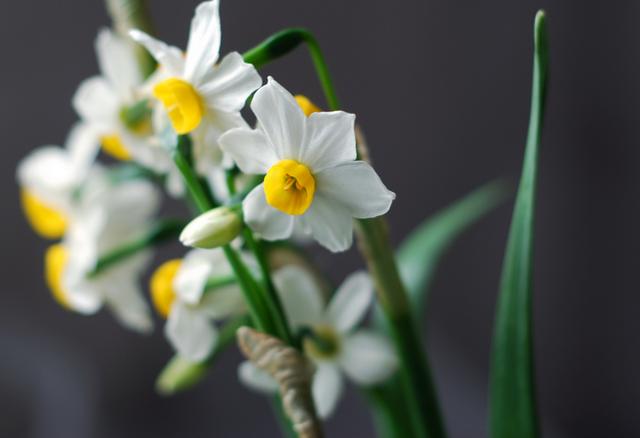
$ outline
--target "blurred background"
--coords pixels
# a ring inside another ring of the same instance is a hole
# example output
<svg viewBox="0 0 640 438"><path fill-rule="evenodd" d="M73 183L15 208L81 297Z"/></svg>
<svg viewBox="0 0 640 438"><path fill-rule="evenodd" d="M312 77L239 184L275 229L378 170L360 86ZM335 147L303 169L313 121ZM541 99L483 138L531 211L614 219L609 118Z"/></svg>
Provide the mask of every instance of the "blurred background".
<svg viewBox="0 0 640 438"><path fill-rule="evenodd" d="M273 1L222 0L223 52L246 50L280 28L305 25L316 34L326 54L345 110L355 112L367 135L378 172L398 197L390 215L394 242L399 242L418 222L483 183L504 176L515 184L520 170L529 112L533 16L539 7L547 9L551 49L550 82L540 165L537 219L535 282L535 337L539 403L545 437L640 437L640 375L638 270L640 266L640 173L640 26L640 2L531 1L461 0ZM173 398L161 398L153 391L154 379L172 353L159 327L147 338L123 330L107 312L91 318L70 314L56 305L43 285L42 256L47 243L35 236L21 216L14 174L17 161L39 144L61 144L76 118L69 101L80 81L98 72L92 44L99 27L110 24L101 0L3 1L0 7L0 116L4 158L0 162L0 192L3 198L0 322L0 437L274 437L280 435L266 400L240 386L235 377L238 353L229 350L201 387ZM426 321L428 348L451 437L486 437L487 389L490 343L499 276L512 205L511 199L463 235L445 256L436 276ZM292 91L306 94L319 103L324 102L305 49L263 69ZM160 37L184 48L195 1L150 1ZM327 426L329 436L373 437L373 427L361 396L353 388ZM317 250L318 261L338 281L362 263L354 250L335 258ZM175 244L159 255L158 261L181 250Z"/></svg>

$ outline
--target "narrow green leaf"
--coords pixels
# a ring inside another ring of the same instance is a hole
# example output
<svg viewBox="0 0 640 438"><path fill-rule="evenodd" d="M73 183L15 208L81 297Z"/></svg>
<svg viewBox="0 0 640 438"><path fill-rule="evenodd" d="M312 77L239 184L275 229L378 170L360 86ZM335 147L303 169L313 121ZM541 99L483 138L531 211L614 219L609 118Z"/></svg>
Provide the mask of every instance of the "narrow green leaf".
<svg viewBox="0 0 640 438"><path fill-rule="evenodd" d="M534 378L534 365L532 331L532 279L534 216L537 164L545 97L548 56L544 11L539 11L535 18L534 33L534 63L530 123L520 184L513 214L503 267L501 286L496 318L493 345L490 390L490 429L492 438L533 438L538 436L538 425Z"/></svg>
<svg viewBox="0 0 640 438"><path fill-rule="evenodd" d="M424 311L428 295L428 288L441 258L453 242L463 232L502 202L507 196L509 191L506 185L500 181L495 181L482 186L426 220L413 231L401 244L397 253L397 258L402 279L408 291L415 317L419 320Z"/></svg>

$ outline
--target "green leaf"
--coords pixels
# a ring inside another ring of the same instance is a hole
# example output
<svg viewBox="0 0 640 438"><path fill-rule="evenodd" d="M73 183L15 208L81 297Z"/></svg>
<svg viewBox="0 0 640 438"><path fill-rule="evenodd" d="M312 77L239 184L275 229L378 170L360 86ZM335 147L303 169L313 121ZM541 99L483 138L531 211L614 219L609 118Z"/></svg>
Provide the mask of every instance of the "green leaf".
<svg viewBox="0 0 640 438"><path fill-rule="evenodd" d="M397 258L402 279L407 288L415 318L419 320L424 311L428 295L428 289L441 257L459 235L502 202L507 197L509 190L502 181L494 181L479 188L464 197L426 220L413 231L403 242L397 252Z"/></svg>
<svg viewBox="0 0 640 438"><path fill-rule="evenodd" d="M504 263L494 332L490 388L490 429L492 438L533 438L538 436L538 422L536 408L532 330L532 284L534 209L538 152L541 133L548 59L544 12L540 10L536 15L534 29L534 58L531 114L522 175L513 214Z"/></svg>

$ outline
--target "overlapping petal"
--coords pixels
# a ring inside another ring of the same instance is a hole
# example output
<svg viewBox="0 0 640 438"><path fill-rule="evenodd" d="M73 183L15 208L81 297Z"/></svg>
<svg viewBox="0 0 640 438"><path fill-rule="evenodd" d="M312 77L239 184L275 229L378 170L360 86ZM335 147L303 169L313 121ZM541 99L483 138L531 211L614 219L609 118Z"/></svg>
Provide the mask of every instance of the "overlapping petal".
<svg viewBox="0 0 640 438"><path fill-rule="evenodd" d="M343 351L340 360L340 364L347 375L355 382L362 385L370 385L379 383L390 377L397 367L397 358L393 348L387 339L378 334L371 331L363 330L349 336L343 340Z"/></svg>
<svg viewBox="0 0 640 438"><path fill-rule="evenodd" d="M185 62L183 56L182 51L174 46L170 46L159 40L158 40L143 32L138 30L131 30L130 35L133 39L144 46L156 60L166 71L166 75L180 77L183 75L185 68Z"/></svg>
<svg viewBox="0 0 640 438"><path fill-rule="evenodd" d="M312 204L308 211L300 218L316 240L321 245L333 252L339 252L347 250L352 245L353 239L353 218L349 211L344 206L329 199L317 193Z"/></svg>
<svg viewBox="0 0 640 438"><path fill-rule="evenodd" d="M265 198L263 183L256 187L248 194L243 203L243 212L246 223L254 230L267 240L280 240L288 238L292 234L294 221L293 217L279 211L268 205Z"/></svg>
<svg viewBox="0 0 640 438"><path fill-rule="evenodd" d="M388 190L375 171L369 164L362 161L354 161L327 168L315 175L318 192L327 199L344 207L353 218L371 218L385 214L389 209L395 197L394 193Z"/></svg>
<svg viewBox="0 0 640 438"><path fill-rule="evenodd" d="M336 329L342 332L346 332L354 328L364 318L373 298L373 286L370 277L366 272L361 271L352 274L343 282L336 292L328 306L326 312L326 317Z"/></svg>
<svg viewBox="0 0 640 438"><path fill-rule="evenodd" d="M323 314L323 306L322 293L312 277L301 268L293 266L287 266L279 270L274 273L274 282L278 291L288 320L292 327L296 328L304 325L308 326L321 323Z"/></svg>
<svg viewBox="0 0 640 438"><path fill-rule="evenodd" d="M165 326L165 334L180 356L188 360L195 362L199 362L205 359L211 352L215 346L218 336L218 331L204 314L188 307L187 305L177 302L172 308Z"/></svg>
<svg viewBox="0 0 640 438"><path fill-rule="evenodd" d="M254 66L245 62L240 54L235 51L226 55L218 65L206 71L201 80L198 86L198 91L204 100L206 105L211 108L226 112L236 112L241 110L244 106L249 95L260 87L262 80L259 75Z"/></svg>
<svg viewBox="0 0 640 438"><path fill-rule="evenodd" d="M203 77L211 70L218 59L221 40L221 35L219 11L219 0L214 0L201 3L196 9L191 24L188 43L187 47L184 74L185 79L196 84L200 83Z"/></svg>
<svg viewBox="0 0 640 438"><path fill-rule="evenodd" d="M265 133L268 140L274 148L279 159L292 159L299 160L300 146L304 140L305 122L305 116L292 95L271 77L269 77L267 84L256 92L252 101L251 107L258 121L260 127Z"/></svg>
<svg viewBox="0 0 640 438"><path fill-rule="evenodd" d="M238 166L242 172L249 174L265 174L278 160L276 152L266 138L262 131L238 128L231 130L222 135L219 140L222 150L229 155Z"/></svg>
<svg viewBox="0 0 640 438"><path fill-rule="evenodd" d="M143 82L143 76L136 58L133 45L131 41L117 35L109 29L103 28L99 33L95 43L99 67L103 75L122 99L129 99L132 95L133 91Z"/></svg>
<svg viewBox="0 0 640 438"><path fill-rule="evenodd" d="M356 159L356 147L354 126L355 122L355 115L340 111L333 112L317 112L310 115L307 120L305 141L301 144L300 160L313 169L316 173L333 166Z"/></svg>

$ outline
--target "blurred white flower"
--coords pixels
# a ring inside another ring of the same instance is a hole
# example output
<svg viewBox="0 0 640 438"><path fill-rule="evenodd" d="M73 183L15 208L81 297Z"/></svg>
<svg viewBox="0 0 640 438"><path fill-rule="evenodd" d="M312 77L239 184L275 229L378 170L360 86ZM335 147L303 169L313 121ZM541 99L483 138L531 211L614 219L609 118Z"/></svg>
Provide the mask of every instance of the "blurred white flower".
<svg viewBox="0 0 640 438"><path fill-rule="evenodd" d="M87 124L78 124L72 128L64 148L56 146L43 146L33 151L19 163L17 171L17 179L21 189L21 203L26 217L33 228L37 233L46 238L56 239L63 236L67 228L72 212L73 194L83 183L92 170L92 165L96 156L98 144L93 130Z"/></svg>
<svg viewBox="0 0 640 438"><path fill-rule="evenodd" d="M191 250L183 259L176 259L165 262L154 273L151 279L150 288L154 305L159 314L166 318L165 335L180 356L191 362L199 362L206 359L212 352L217 342L218 332L214 322L244 312L245 308L241 291L235 280L234 274L221 249L207 250ZM247 255L243 255L246 261L251 262Z"/></svg>
<svg viewBox="0 0 640 438"><path fill-rule="evenodd" d="M253 66L244 62L242 56L236 52L229 53L218 63L221 38L219 10L219 0L202 3L197 7L192 21L186 53L175 47L167 45L138 30L131 31L131 35L135 40L144 45L160 65L162 79L153 88L153 94L164 106L174 129L179 134L191 133L194 143L194 153L197 170L203 175L213 166L219 166L222 162L222 155L218 145L218 139L221 134L234 127L247 126L240 112L251 93L261 86L262 80Z"/></svg>
<svg viewBox="0 0 640 438"><path fill-rule="evenodd" d="M312 383L312 393L320 416L324 418L330 415L334 410L344 389L343 373L358 385L371 385L382 382L392 374L397 366L397 360L393 348L386 338L375 332L364 329L356 330L357 325L362 321L372 301L373 291L370 277L364 271L351 274L338 289L328 305L324 306L321 292L314 280L305 270L291 265L276 272L274 277L285 311L292 328L304 334L303 351L315 364L317 368ZM250 362L243 362L239 368L239 377L242 382L255 389L271 392L277 389L275 381L267 374L256 367Z"/></svg>
<svg viewBox="0 0 640 438"><path fill-rule="evenodd" d="M354 127L355 116L341 111L329 112L313 112L307 117L292 95L270 77L267 84L256 92L250 106L258 121L258 129L239 128L229 131L220 138L221 148L232 157L242 171L249 174L266 174L264 182L251 191L243 203L244 218L248 225L267 240L277 240L289 238L298 223L306 234L310 234L322 245L334 252L346 250L351 246L353 238L353 218L370 218L385 214L389 209L395 195L386 188L374 170L367 162L356 161L356 149Z"/></svg>
<svg viewBox="0 0 640 438"><path fill-rule="evenodd" d="M83 120L92 126L99 138L105 152L120 160L132 160L161 174L170 173L174 166L170 156L153 132L152 125L152 106L149 100L151 96L145 90L145 79L137 60L133 41L119 36L109 29L105 28L98 33L95 45L101 75L92 77L82 82L73 98L74 108Z"/></svg>
<svg viewBox="0 0 640 438"><path fill-rule="evenodd" d="M121 323L127 327L142 332L151 331L152 323L148 306L143 298L139 284L140 278L151 259L151 252L145 251L135 254L106 267L97 274L92 275L101 257L146 233L153 217L159 206L159 195L151 183L141 180L132 180L113 186L103 174L89 179L80 191L67 232L62 243L49 247L45 261L47 282L55 298L68 309L85 314L94 314L104 305L110 309Z"/></svg>

